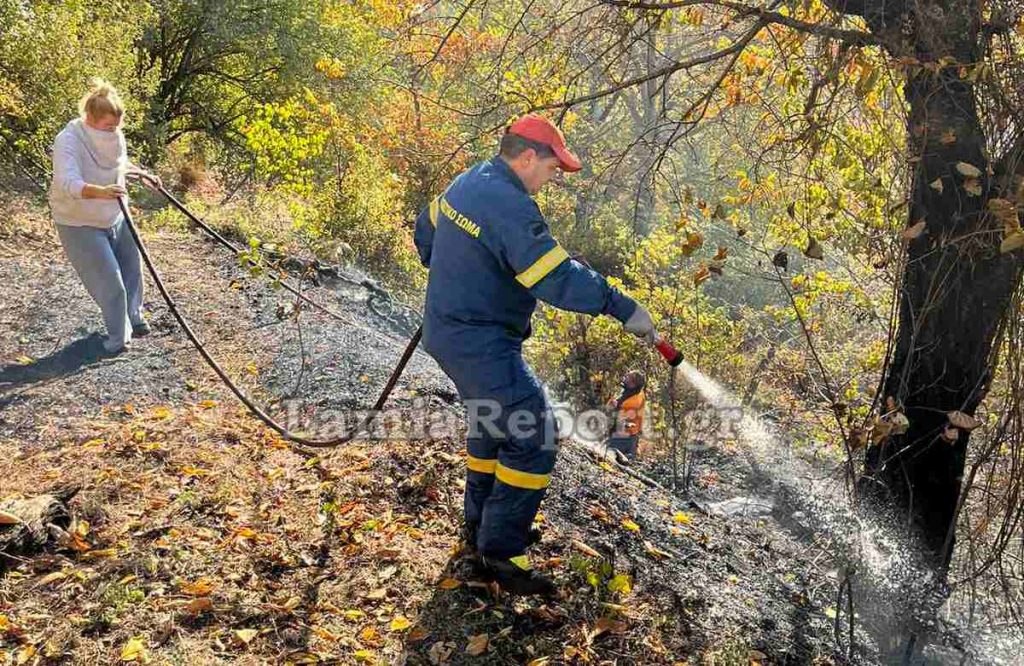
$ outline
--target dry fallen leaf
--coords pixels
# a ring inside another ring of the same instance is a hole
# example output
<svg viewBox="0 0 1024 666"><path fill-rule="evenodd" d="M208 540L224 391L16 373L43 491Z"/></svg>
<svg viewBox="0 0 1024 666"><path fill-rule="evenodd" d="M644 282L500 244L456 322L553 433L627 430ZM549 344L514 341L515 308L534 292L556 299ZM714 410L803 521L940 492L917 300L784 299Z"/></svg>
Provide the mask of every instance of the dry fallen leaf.
<svg viewBox="0 0 1024 666"><path fill-rule="evenodd" d="M626 631L627 625L625 621L615 620L606 616L601 618L595 623L594 628L588 633L591 640L600 636L605 633L617 634L621 634Z"/></svg>
<svg viewBox="0 0 1024 666"><path fill-rule="evenodd" d="M359 634L359 640L364 643L374 646L381 643L381 636L374 626L366 626Z"/></svg>
<svg viewBox="0 0 1024 666"><path fill-rule="evenodd" d="M406 617L398 615L394 617L391 621L389 626L391 631L403 631L409 628L412 624Z"/></svg>
<svg viewBox="0 0 1024 666"><path fill-rule="evenodd" d="M453 578L445 578L439 583L439 587L444 590L450 590L455 589L461 586L461 581Z"/></svg>
<svg viewBox="0 0 1024 666"><path fill-rule="evenodd" d="M649 541L645 540L643 543L647 553L656 559L666 559L671 558L671 555L667 552L656 547Z"/></svg>
<svg viewBox="0 0 1024 666"><path fill-rule="evenodd" d="M956 142L956 134L954 130L950 129L946 129L942 134L940 138L940 142L944 145L951 145Z"/></svg>
<svg viewBox="0 0 1024 666"><path fill-rule="evenodd" d="M145 643L143 638L135 637L128 640L122 648L121 653L121 660L125 662L133 662L144 663L148 661L148 656Z"/></svg>
<svg viewBox="0 0 1024 666"><path fill-rule="evenodd" d="M891 431L891 435L902 435L908 431L910 423L907 417L902 412L897 412L887 417L892 426Z"/></svg>
<svg viewBox="0 0 1024 666"><path fill-rule="evenodd" d="M718 261L723 261L727 258L728 254L727 248L723 246L719 246L716 253L713 258L713 260Z"/></svg>
<svg viewBox="0 0 1024 666"><path fill-rule="evenodd" d="M926 222L922 220L905 229L901 234L901 238L906 241L915 239L922 235L926 228Z"/></svg>
<svg viewBox="0 0 1024 666"><path fill-rule="evenodd" d="M384 588L377 588L369 592L364 595L365 598L371 600L380 600L385 598L387 594L387 590Z"/></svg>
<svg viewBox="0 0 1024 666"><path fill-rule="evenodd" d="M192 600L185 606L185 612L192 616L197 616L204 612L211 611L213 608L212 598L208 597L199 597Z"/></svg>
<svg viewBox="0 0 1024 666"><path fill-rule="evenodd" d="M55 571L41 578L37 583L38 586L43 586L65 578L69 575L66 571Z"/></svg>
<svg viewBox="0 0 1024 666"><path fill-rule="evenodd" d="M37 649L34 645L29 644L24 646L18 651L15 662L19 666L26 664L36 655Z"/></svg>
<svg viewBox="0 0 1024 666"><path fill-rule="evenodd" d="M487 633L475 635L470 637L465 652L471 656L478 656L487 651L489 643L489 638Z"/></svg>
<svg viewBox="0 0 1024 666"><path fill-rule="evenodd" d="M577 550L589 557L596 558L601 557L600 553L591 547L581 541L576 540L572 540L572 546Z"/></svg>
<svg viewBox="0 0 1024 666"><path fill-rule="evenodd" d="M622 527L626 528L628 530L636 532L640 532L640 527L635 522L628 518L623 518L621 522Z"/></svg>
<svg viewBox="0 0 1024 666"><path fill-rule="evenodd" d="M950 424L955 427L969 432L982 425L981 421L972 416L960 411L954 411L947 414Z"/></svg>
<svg viewBox="0 0 1024 666"><path fill-rule="evenodd" d="M707 266L702 264L694 274L693 277L693 281L695 286L699 285L711 277L711 273Z"/></svg>
<svg viewBox="0 0 1024 666"><path fill-rule="evenodd" d="M437 665L447 663L455 649L455 644L438 641L430 647L428 654L431 664Z"/></svg>
<svg viewBox="0 0 1024 666"><path fill-rule="evenodd" d="M956 165L956 170L962 175L969 178L981 178L982 172L977 167L969 163L963 162L958 162Z"/></svg>
<svg viewBox="0 0 1024 666"><path fill-rule="evenodd" d="M871 440L872 444L878 444L887 438L892 433L893 427L893 423L879 419L875 423L871 431Z"/></svg>
<svg viewBox="0 0 1024 666"><path fill-rule="evenodd" d="M240 642L247 645L258 635L259 631L255 629L241 629L233 632Z"/></svg>
<svg viewBox="0 0 1024 666"><path fill-rule="evenodd" d="M1006 235L1006 236L1000 245L1000 252L1005 254L1024 247L1024 232L1018 231L1013 232Z"/></svg>
<svg viewBox="0 0 1024 666"><path fill-rule="evenodd" d="M197 597L209 596L215 588L214 580L204 577L194 582L185 582L180 585L180 589L182 593Z"/></svg>
<svg viewBox="0 0 1024 666"><path fill-rule="evenodd" d="M11 513L0 510L0 525L22 524L23 522L19 517Z"/></svg>
<svg viewBox="0 0 1024 666"><path fill-rule="evenodd" d="M947 425L949 426L944 427L941 437L943 440L951 444L955 443L959 437L959 430L951 425Z"/></svg>
<svg viewBox="0 0 1024 666"><path fill-rule="evenodd" d="M973 196L981 196L982 192L982 185L980 180L976 178L966 178L963 185L965 192Z"/></svg>
<svg viewBox="0 0 1024 666"><path fill-rule="evenodd" d="M935 180L928 185L935 190L940 194L942 194L944 190L943 182L941 177Z"/></svg>

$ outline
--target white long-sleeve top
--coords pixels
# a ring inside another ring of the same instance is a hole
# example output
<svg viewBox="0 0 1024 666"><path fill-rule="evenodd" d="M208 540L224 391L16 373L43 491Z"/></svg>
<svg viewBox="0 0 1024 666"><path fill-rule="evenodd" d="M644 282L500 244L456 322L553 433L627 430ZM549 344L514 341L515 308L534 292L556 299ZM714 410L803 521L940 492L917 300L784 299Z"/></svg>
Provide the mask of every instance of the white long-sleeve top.
<svg viewBox="0 0 1024 666"><path fill-rule="evenodd" d="M120 129L113 132L106 132L90 128L79 118L68 123L55 139L53 147L53 177L49 192L49 202L55 223L71 226L90 226L100 228L110 228L120 216L120 209L115 199L83 199L82 190L86 184L102 186L113 184L125 185L125 175L129 166L124 136Z"/></svg>

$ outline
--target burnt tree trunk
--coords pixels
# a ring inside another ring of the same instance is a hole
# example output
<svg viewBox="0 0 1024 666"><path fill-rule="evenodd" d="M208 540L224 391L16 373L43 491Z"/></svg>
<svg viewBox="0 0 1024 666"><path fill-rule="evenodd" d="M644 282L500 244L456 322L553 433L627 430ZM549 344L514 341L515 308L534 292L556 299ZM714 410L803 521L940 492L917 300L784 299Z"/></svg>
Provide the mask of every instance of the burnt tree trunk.
<svg viewBox="0 0 1024 666"><path fill-rule="evenodd" d="M953 443L943 437L951 410L973 414L987 391L993 370L997 333L1020 277L1019 256L999 253L1002 225L986 212L987 199L996 196L985 138L976 103L974 84L962 75L961 63L980 63L984 54L978 5L970 0L936 0L905 5L867 0L855 12L864 15L872 31L885 39L893 56L913 56L924 66L910 69L904 90L909 107L908 145L914 166L908 226L925 221L925 232L909 242L900 295L897 338L883 387L885 397L892 396L910 420L908 431L869 448L860 488L898 508L927 550L927 554L938 570L944 570L950 560L969 433L961 430ZM972 178L970 166L981 172ZM852 12L852 1L843 7Z"/></svg>

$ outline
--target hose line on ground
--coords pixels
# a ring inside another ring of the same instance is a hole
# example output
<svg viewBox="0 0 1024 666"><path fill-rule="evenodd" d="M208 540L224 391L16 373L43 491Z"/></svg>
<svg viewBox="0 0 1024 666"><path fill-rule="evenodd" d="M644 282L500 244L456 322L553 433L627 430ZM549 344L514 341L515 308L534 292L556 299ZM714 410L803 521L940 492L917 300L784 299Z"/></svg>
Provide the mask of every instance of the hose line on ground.
<svg viewBox="0 0 1024 666"><path fill-rule="evenodd" d="M372 409L355 428L339 436L322 440L312 439L290 431L261 408L239 388L207 350L178 308L176 303L168 291L142 240L123 197L118 197L118 203L128 228L139 250L140 254L160 293L167 304L171 313L202 357L222 381L235 395L251 413L286 440L309 448L332 448L351 442L360 434L364 432L379 414L421 339L422 327L418 328L407 345L400 359ZM159 191L179 210L218 241L236 253L241 251L211 228L196 217L163 188L159 187ZM327 309L301 294L296 288L286 285L287 289L306 302L342 321L350 322L341 316Z"/></svg>

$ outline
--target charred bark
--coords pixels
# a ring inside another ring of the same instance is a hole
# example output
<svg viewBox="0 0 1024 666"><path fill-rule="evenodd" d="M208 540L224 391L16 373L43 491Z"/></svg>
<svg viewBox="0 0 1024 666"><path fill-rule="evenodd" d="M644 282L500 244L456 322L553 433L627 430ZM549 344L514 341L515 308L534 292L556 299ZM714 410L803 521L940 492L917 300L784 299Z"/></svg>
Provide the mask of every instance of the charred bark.
<svg viewBox="0 0 1024 666"><path fill-rule="evenodd" d="M999 195L985 148L986 142L975 99L974 85L960 75L959 63L978 63L983 57L981 23L976 4L962 0L918 4L898 21L899 40L908 51L892 55L911 55L924 65L909 76L904 91L910 108L908 142L915 165L908 226L925 221L925 233L910 241L900 294L897 340L883 386L885 397L892 396L911 422L907 432L869 448L860 488L898 509L924 544L934 565L941 571L949 562L970 432L948 430L948 411L975 412L990 384L999 327L1020 277L1019 256L1000 253L1001 225L985 211L988 199ZM892 43L894 24L867 0L863 9L873 29L887 32L888 43Z"/></svg>

